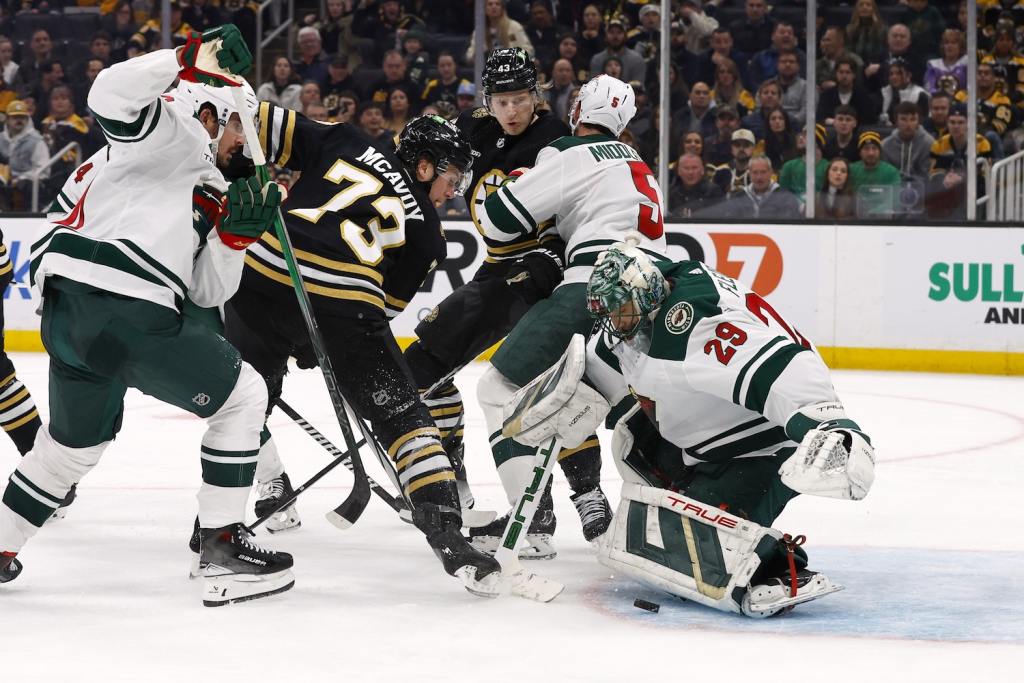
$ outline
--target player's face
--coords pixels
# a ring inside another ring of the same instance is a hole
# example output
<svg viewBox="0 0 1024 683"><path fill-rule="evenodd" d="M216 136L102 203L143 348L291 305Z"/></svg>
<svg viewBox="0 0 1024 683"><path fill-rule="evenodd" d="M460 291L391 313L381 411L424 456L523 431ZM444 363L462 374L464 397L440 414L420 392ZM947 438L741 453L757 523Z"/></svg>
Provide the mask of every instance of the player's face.
<svg viewBox="0 0 1024 683"><path fill-rule="evenodd" d="M226 167L234 154L240 151L244 143L244 132L237 112L231 116L228 122L224 127L223 133L218 144L217 158L218 166L222 167Z"/></svg>
<svg viewBox="0 0 1024 683"><path fill-rule="evenodd" d="M511 135L521 134L533 120L535 107L535 99L533 94L529 89L492 95L489 99L489 109L498 121L505 133Z"/></svg>
<svg viewBox="0 0 1024 683"><path fill-rule="evenodd" d="M610 313L608 317L611 325L618 334L626 339L631 338L639 327L642 317L634 302L630 300L618 309Z"/></svg>
<svg viewBox="0 0 1024 683"><path fill-rule="evenodd" d="M436 176L430 187L429 197L435 208L440 208L444 202L453 198L463 186L463 172L454 166L449 166L444 172Z"/></svg>

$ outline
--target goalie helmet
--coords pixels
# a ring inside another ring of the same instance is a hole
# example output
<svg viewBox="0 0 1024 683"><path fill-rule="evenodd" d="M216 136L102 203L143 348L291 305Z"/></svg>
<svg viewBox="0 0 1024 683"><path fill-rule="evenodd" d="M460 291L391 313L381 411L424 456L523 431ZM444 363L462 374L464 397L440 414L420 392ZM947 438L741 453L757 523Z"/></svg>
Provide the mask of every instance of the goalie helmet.
<svg viewBox="0 0 1024 683"><path fill-rule="evenodd" d="M592 79L582 86L570 110L570 125L574 135L580 122L605 127L616 139L636 113L635 95L632 87L620 80L611 76L603 74Z"/></svg>
<svg viewBox="0 0 1024 683"><path fill-rule="evenodd" d="M603 330L614 337L629 339L650 322L666 297L665 279L646 254L636 246L638 242L627 237L626 242L615 245L598 256L587 286L587 300L589 313L597 319ZM633 303L637 314L635 323L629 330L619 330L610 317L629 302Z"/></svg>
<svg viewBox="0 0 1024 683"><path fill-rule="evenodd" d="M494 94L524 90L535 91L537 84L537 71L533 61L525 49L518 47L494 49L487 57L482 73L482 80L485 98L489 97Z"/></svg>
<svg viewBox="0 0 1024 683"><path fill-rule="evenodd" d="M465 194L471 179L472 147L460 130L452 123L437 115L422 115L410 121L401 133L396 151L397 156L415 178L415 167L421 158L426 157L435 167L435 175L441 175L452 165L462 172L461 181L455 189L456 194Z"/></svg>

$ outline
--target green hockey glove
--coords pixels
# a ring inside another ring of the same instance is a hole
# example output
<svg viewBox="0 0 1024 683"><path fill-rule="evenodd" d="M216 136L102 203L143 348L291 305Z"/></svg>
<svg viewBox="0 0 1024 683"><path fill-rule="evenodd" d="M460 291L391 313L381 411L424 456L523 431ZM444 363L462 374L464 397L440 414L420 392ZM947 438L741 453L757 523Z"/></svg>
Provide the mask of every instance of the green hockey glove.
<svg viewBox="0 0 1024 683"><path fill-rule="evenodd" d="M236 180L229 186L217 228L221 240L232 249L242 250L258 239L272 224L282 201L282 194L279 186L272 181L261 187L256 177Z"/></svg>
<svg viewBox="0 0 1024 683"><path fill-rule="evenodd" d="M193 32L178 53L178 59L181 66L179 77L183 80L201 83L215 87L240 85L241 79L235 77L246 73L252 65L252 56L238 28L232 24L226 24L201 33Z"/></svg>

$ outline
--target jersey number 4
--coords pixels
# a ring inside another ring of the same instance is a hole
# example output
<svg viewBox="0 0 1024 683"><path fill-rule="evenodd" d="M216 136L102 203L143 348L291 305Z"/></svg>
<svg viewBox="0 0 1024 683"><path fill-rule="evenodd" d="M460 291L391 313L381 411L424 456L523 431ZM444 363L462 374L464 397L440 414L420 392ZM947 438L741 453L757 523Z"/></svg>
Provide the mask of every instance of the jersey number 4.
<svg viewBox="0 0 1024 683"><path fill-rule="evenodd" d="M646 164L641 161L628 162L635 188L650 201L640 203L637 228L641 234L653 240L659 239L664 233L662 206L655 177Z"/></svg>
<svg viewBox="0 0 1024 683"><path fill-rule="evenodd" d="M380 196L370 204L379 215L370 219L364 227L346 218L340 224L341 237L363 264L373 266L379 264L383 257L383 250L404 245L405 210L400 198L392 196ZM334 184L350 183L320 207L308 209L291 209L289 213L316 224L325 212L341 212L363 197L375 194L383 187L383 183L371 174L344 161L338 159L323 177ZM392 227L383 227L390 219Z"/></svg>

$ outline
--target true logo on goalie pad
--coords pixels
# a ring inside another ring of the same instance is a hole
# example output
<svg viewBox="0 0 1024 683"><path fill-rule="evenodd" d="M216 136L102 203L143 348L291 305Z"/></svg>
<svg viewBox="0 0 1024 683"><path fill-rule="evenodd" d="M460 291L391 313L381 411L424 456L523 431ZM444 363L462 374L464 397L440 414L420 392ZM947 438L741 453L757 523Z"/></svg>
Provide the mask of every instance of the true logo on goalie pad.
<svg viewBox="0 0 1024 683"><path fill-rule="evenodd" d="M668 331L673 334L684 334L690 327L694 318L694 311L691 304L684 301L676 304L670 308L666 315L665 321L665 325Z"/></svg>
<svg viewBox="0 0 1024 683"><path fill-rule="evenodd" d="M211 399L207 394L203 393L198 393L192 400L193 403L198 406L201 407L208 405Z"/></svg>

